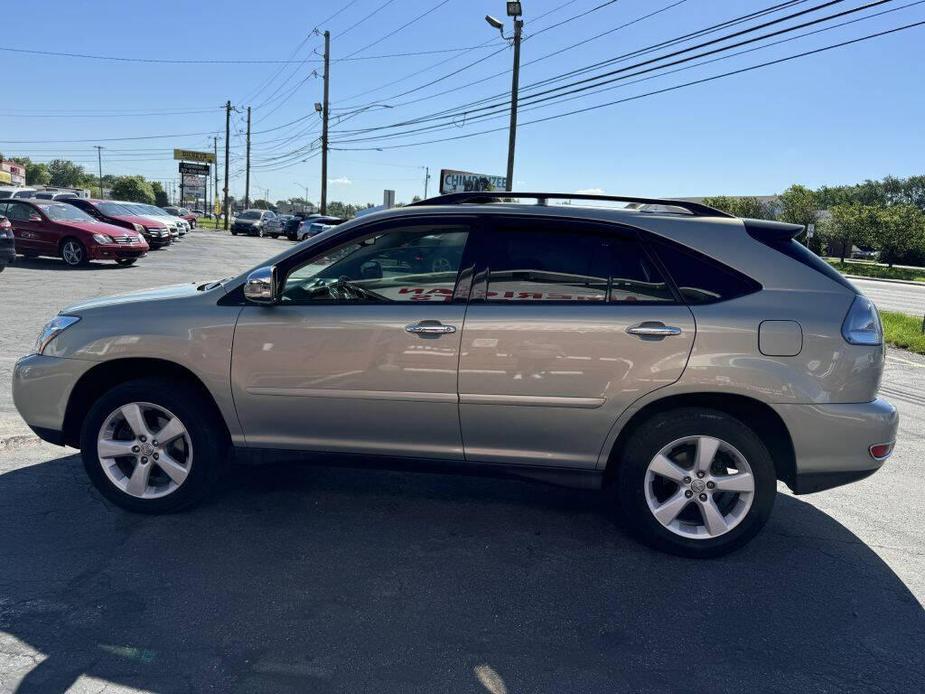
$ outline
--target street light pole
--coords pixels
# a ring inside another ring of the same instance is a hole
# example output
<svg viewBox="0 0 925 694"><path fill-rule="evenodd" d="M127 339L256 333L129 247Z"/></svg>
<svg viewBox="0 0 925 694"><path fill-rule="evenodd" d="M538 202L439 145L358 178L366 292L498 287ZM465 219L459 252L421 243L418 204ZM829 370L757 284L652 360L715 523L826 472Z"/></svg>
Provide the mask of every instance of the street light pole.
<svg viewBox="0 0 925 694"><path fill-rule="evenodd" d="M98 152L99 180L99 195L102 200L103 197L103 186L102 175L101 154L102 146L94 146L97 148Z"/></svg>
<svg viewBox="0 0 925 694"><path fill-rule="evenodd" d="M327 208L327 180L328 158L328 132L329 110L329 89L330 75L329 71L330 53L330 31L324 31L324 60L322 116L323 120L322 131L321 193L320 198L320 210L322 215L326 214Z"/></svg>
<svg viewBox="0 0 925 694"><path fill-rule="evenodd" d="M515 17L514 22L513 65L511 101L508 154L506 178L506 191L513 191L514 160L515 156L518 105L520 58L520 52L523 20Z"/></svg>

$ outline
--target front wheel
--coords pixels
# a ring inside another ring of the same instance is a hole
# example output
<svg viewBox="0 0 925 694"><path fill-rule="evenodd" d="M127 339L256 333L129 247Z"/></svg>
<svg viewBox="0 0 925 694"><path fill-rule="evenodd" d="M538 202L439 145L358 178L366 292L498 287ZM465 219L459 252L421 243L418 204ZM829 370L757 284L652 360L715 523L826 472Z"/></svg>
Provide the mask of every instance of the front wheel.
<svg viewBox="0 0 925 694"><path fill-rule="evenodd" d="M114 503L130 511L145 513L167 513L190 506L202 499L213 487L227 451L226 439L219 416L213 413L201 394L185 383L150 379L140 379L115 386L94 403L81 428L81 452L86 472L101 494Z"/></svg>
<svg viewBox="0 0 925 694"><path fill-rule="evenodd" d="M737 419L717 410L685 408L656 415L642 424L632 434L617 465L617 489L621 510L629 526L639 538L654 548L683 556L701 558L720 556L742 547L762 528L771 513L776 493L776 476L773 462L767 448L754 431Z"/></svg>
<svg viewBox="0 0 925 694"><path fill-rule="evenodd" d="M74 267L86 265L89 261L87 251L81 242L75 239L67 239L62 243L60 253L61 257L68 266Z"/></svg>

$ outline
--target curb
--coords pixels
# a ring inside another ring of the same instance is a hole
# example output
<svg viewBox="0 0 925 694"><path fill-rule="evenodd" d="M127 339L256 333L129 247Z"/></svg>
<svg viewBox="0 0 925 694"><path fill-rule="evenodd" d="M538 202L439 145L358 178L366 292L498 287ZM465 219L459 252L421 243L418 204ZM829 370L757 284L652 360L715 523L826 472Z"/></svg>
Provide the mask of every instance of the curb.
<svg viewBox="0 0 925 694"><path fill-rule="evenodd" d="M880 278L847 274L842 275L849 279L863 280L895 284L901 284L911 286L925 287L925 282L884 278Z"/></svg>

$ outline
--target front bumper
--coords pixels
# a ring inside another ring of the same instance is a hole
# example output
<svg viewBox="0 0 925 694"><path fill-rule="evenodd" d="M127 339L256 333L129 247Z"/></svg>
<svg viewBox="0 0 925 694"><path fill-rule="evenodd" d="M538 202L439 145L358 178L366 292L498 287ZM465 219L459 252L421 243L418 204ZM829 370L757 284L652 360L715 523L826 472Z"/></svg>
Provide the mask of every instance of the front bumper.
<svg viewBox="0 0 925 694"><path fill-rule="evenodd" d="M137 258L143 257L149 249L147 243L141 244L105 244L89 246L88 251L89 257L94 260L107 260Z"/></svg>
<svg viewBox="0 0 925 694"><path fill-rule="evenodd" d="M68 401L75 385L85 373L95 366L97 362L32 354L18 360L14 366L12 389L14 403L22 418L40 438L59 445L63 443L63 430Z"/></svg>
<svg viewBox="0 0 925 694"><path fill-rule="evenodd" d="M794 479L788 482L795 494L805 494L835 487L867 477L877 471L886 461L873 459L868 448L876 444L895 442L899 416L894 406L881 398L867 403L812 405L773 405L774 410L780 415L790 434L795 452L796 464Z"/></svg>

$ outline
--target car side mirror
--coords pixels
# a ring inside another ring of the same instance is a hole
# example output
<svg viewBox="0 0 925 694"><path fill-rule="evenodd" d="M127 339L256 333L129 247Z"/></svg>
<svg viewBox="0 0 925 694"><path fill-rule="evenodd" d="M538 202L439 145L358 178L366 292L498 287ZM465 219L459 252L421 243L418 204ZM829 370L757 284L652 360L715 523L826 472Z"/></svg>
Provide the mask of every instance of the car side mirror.
<svg viewBox="0 0 925 694"><path fill-rule="evenodd" d="M376 261L370 261L363 263L360 269L361 279L381 279L383 276L382 268L380 263Z"/></svg>
<svg viewBox="0 0 925 694"><path fill-rule="evenodd" d="M279 296L279 289L278 274L276 266L265 266L253 271L248 276L242 289L246 300L252 303L262 305L271 305L277 303Z"/></svg>
<svg viewBox="0 0 925 694"><path fill-rule="evenodd" d="M31 213L28 218L28 221L33 222L41 222L42 218L39 214L35 213Z"/></svg>

